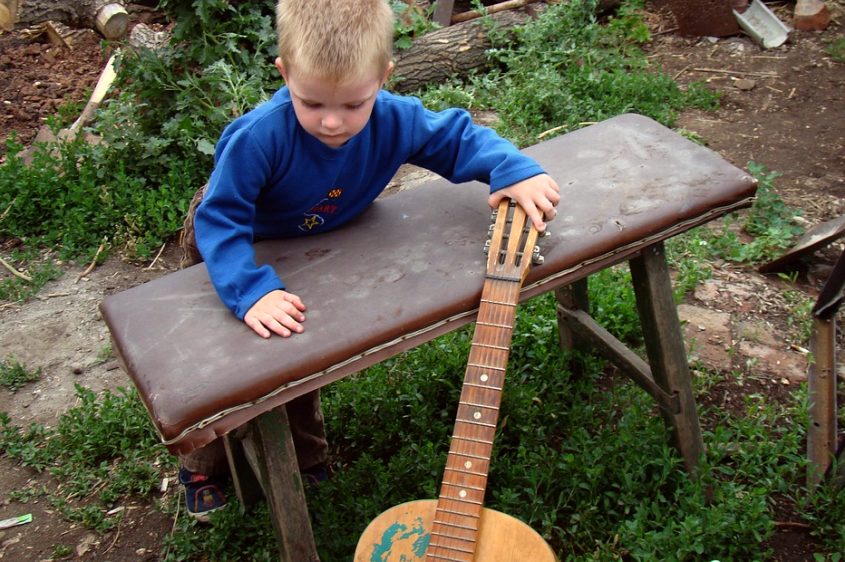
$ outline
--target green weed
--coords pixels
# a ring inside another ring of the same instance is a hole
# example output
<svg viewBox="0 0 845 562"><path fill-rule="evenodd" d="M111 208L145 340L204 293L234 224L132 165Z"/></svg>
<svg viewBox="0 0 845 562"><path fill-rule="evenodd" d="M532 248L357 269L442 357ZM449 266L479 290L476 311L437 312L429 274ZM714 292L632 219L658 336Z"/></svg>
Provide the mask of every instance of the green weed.
<svg viewBox="0 0 845 562"><path fill-rule="evenodd" d="M107 391L99 395L81 386L76 386L78 404L63 414L54 429L33 423L25 429L13 424L8 414L0 412L0 453L38 471L46 470L62 484L61 497L48 492L50 502L70 520L81 522L94 529L105 531L117 521L105 513L122 498L130 496L149 496L158 488L162 470L172 466L173 460L159 442L136 392L119 389L117 393ZM78 505L70 500L88 500L93 496L96 502ZM22 493L20 497L30 497L43 493L34 490Z"/></svg>
<svg viewBox="0 0 845 562"><path fill-rule="evenodd" d="M15 392L30 382L39 380L41 373L41 368L34 370L30 370L25 367L12 356L9 356L0 362L0 384L8 389L12 392Z"/></svg>
<svg viewBox="0 0 845 562"><path fill-rule="evenodd" d="M826 49L827 53L838 63L845 63L845 37L839 36L827 42Z"/></svg>

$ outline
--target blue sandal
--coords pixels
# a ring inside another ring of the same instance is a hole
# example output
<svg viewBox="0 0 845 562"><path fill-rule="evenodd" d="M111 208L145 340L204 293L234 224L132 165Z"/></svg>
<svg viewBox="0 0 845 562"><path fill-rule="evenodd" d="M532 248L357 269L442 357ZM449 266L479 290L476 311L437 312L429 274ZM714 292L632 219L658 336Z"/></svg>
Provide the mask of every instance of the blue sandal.
<svg viewBox="0 0 845 562"><path fill-rule="evenodd" d="M187 512L198 521L204 523L208 523L210 514L226 505L226 498L222 491L223 485L220 479L209 477L205 475L191 472L182 467L179 472L179 481L184 487Z"/></svg>

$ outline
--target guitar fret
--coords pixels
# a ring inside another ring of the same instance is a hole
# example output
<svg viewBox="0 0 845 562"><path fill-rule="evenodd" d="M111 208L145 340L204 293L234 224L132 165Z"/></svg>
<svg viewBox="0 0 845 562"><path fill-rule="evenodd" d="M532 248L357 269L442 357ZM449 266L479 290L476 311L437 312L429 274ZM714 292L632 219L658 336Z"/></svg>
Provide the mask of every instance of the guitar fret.
<svg viewBox="0 0 845 562"><path fill-rule="evenodd" d="M450 472L455 472L461 474L476 476L485 477L487 476L487 473L483 472L469 471L469 470L454 468L447 467L445 467L445 471Z"/></svg>
<svg viewBox="0 0 845 562"><path fill-rule="evenodd" d="M513 330L513 326L509 324L503 324L488 322L480 321L476 321L476 325L493 327L500 328L509 329Z"/></svg>
<svg viewBox="0 0 845 562"><path fill-rule="evenodd" d="M480 460L488 460L490 457L483 455L478 455L456 451L450 451L449 454L469 458Z"/></svg>
<svg viewBox="0 0 845 562"><path fill-rule="evenodd" d="M465 441L468 441L476 443L480 443L493 446L493 441L479 439L463 437L462 436L454 435L453 438Z"/></svg>
<svg viewBox="0 0 845 562"><path fill-rule="evenodd" d="M432 523L435 525L439 524L447 527L451 527L465 530L474 531L478 530L477 526L471 526L439 520L435 518ZM458 537L449 537L468 542L475 542L471 539L464 538ZM434 534L438 534L442 536L447 536L440 533L431 532Z"/></svg>
<svg viewBox="0 0 845 562"><path fill-rule="evenodd" d="M511 307L516 308L517 304L515 303L508 302L482 298L479 302L485 303L503 306Z"/></svg>
<svg viewBox="0 0 845 562"><path fill-rule="evenodd" d="M455 501L481 506L484 502L474 500L466 499L462 499L445 496L442 494L440 494L439 497L440 500L444 500Z"/></svg>
<svg viewBox="0 0 845 562"><path fill-rule="evenodd" d="M477 491L484 491L486 488L481 487L465 485L461 485L453 483L447 482L443 482L443 486L449 486L463 489L467 489ZM457 498L451 498L454 499L459 499ZM461 500L464 498L460 498Z"/></svg>
<svg viewBox="0 0 845 562"><path fill-rule="evenodd" d="M486 385L474 383L466 382L465 381L464 386L467 386L479 388L491 390L502 391L504 387L498 386Z"/></svg>
<svg viewBox="0 0 845 562"><path fill-rule="evenodd" d="M480 518L480 514L470 513L466 513L458 511L445 508L438 508L437 511L447 513L464 517L473 518L477 519Z"/></svg>
<svg viewBox="0 0 845 562"><path fill-rule="evenodd" d="M478 347L488 348L493 349L504 351L509 351L510 348L507 346L503 346L488 344L476 343L472 343L471 346Z"/></svg>
<svg viewBox="0 0 845 562"><path fill-rule="evenodd" d="M491 405L465 401L461 401L460 403L466 406L473 407L483 408L498 411L500 407Z"/></svg>
<svg viewBox="0 0 845 562"><path fill-rule="evenodd" d="M483 427L494 428L497 426L494 424L487 423L483 422L479 422L474 420L460 419L459 417L458 421L465 423Z"/></svg>
<svg viewBox="0 0 845 562"><path fill-rule="evenodd" d="M464 559L458 558L453 558L449 556L435 554L427 552L426 554L426 558L432 558L440 560L443 560L451 562L465 562ZM440 546L438 545L431 545L434 546ZM441 548L446 548L445 546Z"/></svg>
<svg viewBox="0 0 845 562"><path fill-rule="evenodd" d="M474 549L461 548L457 546L444 544L433 544L434 547L456 552L468 554L474 554ZM449 537L449 536L440 534L440 536L443 536L451 540L460 540L464 542L475 543L475 540L467 539L461 539L457 537ZM453 560L450 557L449 560Z"/></svg>
<svg viewBox="0 0 845 562"><path fill-rule="evenodd" d="M502 371L502 372L506 371L506 369L502 367L487 365L476 363L468 362L468 366L470 367L474 367L482 369L488 369Z"/></svg>

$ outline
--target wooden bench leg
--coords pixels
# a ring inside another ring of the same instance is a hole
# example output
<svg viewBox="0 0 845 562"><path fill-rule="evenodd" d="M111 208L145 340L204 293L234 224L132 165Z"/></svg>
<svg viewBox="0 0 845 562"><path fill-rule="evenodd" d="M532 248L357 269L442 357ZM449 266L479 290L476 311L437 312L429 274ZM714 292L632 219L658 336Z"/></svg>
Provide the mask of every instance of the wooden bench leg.
<svg viewBox="0 0 845 562"><path fill-rule="evenodd" d="M235 431L224 435L223 440L233 484L237 496L243 507L251 506L262 500L265 496L261 484L252 468L258 464L251 447L248 453L243 440L248 433L247 427L242 427Z"/></svg>
<svg viewBox="0 0 845 562"><path fill-rule="evenodd" d="M579 310L589 313L588 282L586 278L576 281L571 284L560 288L555 291L555 296L557 303L557 314L559 337L559 343L562 350L573 350L583 343L577 332L572 329L567 321L566 315L567 311Z"/></svg>
<svg viewBox="0 0 845 562"><path fill-rule="evenodd" d="M810 421L807 437L807 451L808 459L807 482L808 488L813 489L820 483L836 454L837 436L836 359L836 325L835 318L824 318L814 317L814 327L811 348L814 360L810 366L808 375L809 411Z"/></svg>
<svg viewBox="0 0 845 562"><path fill-rule="evenodd" d="M674 298L663 244L659 243L644 249L640 256L630 260L630 268L649 361L655 382L667 393L678 395L679 411L674 415L661 408L664 419L672 430L674 444L682 455L686 470L692 474L696 472L704 447L693 393L689 366Z"/></svg>
<svg viewBox="0 0 845 562"><path fill-rule="evenodd" d="M226 441L230 465L238 465L238 456L242 454L248 462L257 478L269 506L278 543L281 562L319 562L310 521L304 490L285 406L283 405L261 415L247 424L247 428L243 435ZM245 492L250 498L254 498L255 490L241 463L232 470L238 493ZM241 448L231 442L239 440Z"/></svg>

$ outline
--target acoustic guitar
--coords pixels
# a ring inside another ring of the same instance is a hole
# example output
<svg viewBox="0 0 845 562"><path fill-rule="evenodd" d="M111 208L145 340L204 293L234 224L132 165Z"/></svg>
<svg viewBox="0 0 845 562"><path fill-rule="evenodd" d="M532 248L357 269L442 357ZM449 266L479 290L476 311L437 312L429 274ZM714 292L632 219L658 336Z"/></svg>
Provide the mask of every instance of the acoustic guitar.
<svg viewBox="0 0 845 562"><path fill-rule="evenodd" d="M520 289L536 252L535 247L538 234L521 208L505 198L496 212L489 245L485 280L454 428L438 500L418 500L396 506L380 514L365 530L358 542L354 562L474 562L555 562L556 555L539 534L524 523L508 515L483 507L483 503Z"/></svg>

